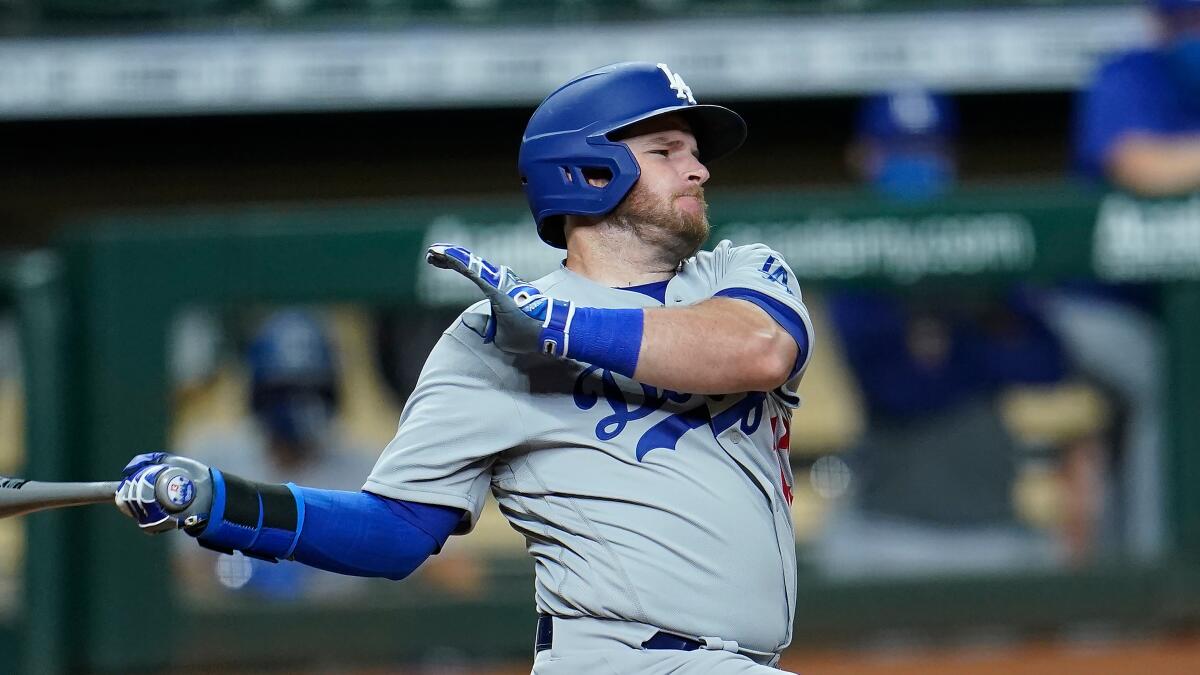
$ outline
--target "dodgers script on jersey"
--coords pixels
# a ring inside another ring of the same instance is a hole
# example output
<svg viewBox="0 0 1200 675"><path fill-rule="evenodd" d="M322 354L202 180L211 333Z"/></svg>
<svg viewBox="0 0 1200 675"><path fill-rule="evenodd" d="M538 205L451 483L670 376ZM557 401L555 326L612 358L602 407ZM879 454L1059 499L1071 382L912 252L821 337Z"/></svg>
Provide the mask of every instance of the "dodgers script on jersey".
<svg viewBox="0 0 1200 675"><path fill-rule="evenodd" d="M533 354L516 356L502 352L458 319L432 351L401 417L398 433L381 455L364 489L387 497L458 507L468 511L459 533L471 530L490 488L511 525L524 535L536 568L537 610L559 617L583 616L639 622L687 637L715 636L761 652L778 652L790 642L796 579L795 545L790 509L792 475L787 455L791 412L799 403L796 391L811 350L805 349L792 380L773 392L706 396L656 389L588 364ZM725 241L687 261L666 287L666 306L692 305L719 294L735 297L745 291L767 296L799 316L811 346L811 324L794 276L779 254L762 245L736 247ZM544 293L585 306L612 308L659 307L659 301L637 292L605 287L562 268L532 283ZM489 308L485 301L466 311L485 313Z"/></svg>

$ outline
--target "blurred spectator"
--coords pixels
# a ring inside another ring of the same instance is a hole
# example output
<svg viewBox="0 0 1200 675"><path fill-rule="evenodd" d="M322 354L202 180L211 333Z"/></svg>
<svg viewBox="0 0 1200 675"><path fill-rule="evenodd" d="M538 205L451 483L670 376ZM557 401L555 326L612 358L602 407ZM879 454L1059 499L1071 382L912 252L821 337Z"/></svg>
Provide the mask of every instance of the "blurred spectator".
<svg viewBox="0 0 1200 675"><path fill-rule="evenodd" d="M371 454L355 446L336 422L339 404L338 367L333 348L320 323L312 315L295 309L274 313L263 322L249 346L246 357L250 376L250 415L234 424L200 429L181 441L177 452L223 468L233 474L260 481L290 481L332 489L359 490L372 467ZM276 565L248 559L236 561L211 555L190 545L180 555L188 558L190 574L210 589L215 581L269 598L286 599L343 593L363 584L364 580L325 573L299 565ZM244 572L231 573L231 565L246 565Z"/></svg>
<svg viewBox="0 0 1200 675"><path fill-rule="evenodd" d="M1105 62L1081 98L1076 117L1076 158L1081 171L1095 179L1106 179L1118 187L1147 196L1182 194L1200 189L1200 0L1149 0L1159 39L1153 48L1122 53Z"/></svg>
<svg viewBox="0 0 1200 675"><path fill-rule="evenodd" d="M829 316L860 387L866 408L866 430L847 458L854 476L847 500L836 508L818 541L818 560L829 574L842 575L993 571L1052 564L1061 556L1053 540L1020 524L1012 498L1023 448L1005 426L995 398L1012 383L1056 383L1066 374L1060 346L1023 292L1016 291L997 298L944 292L906 300L877 291L839 291L829 295ZM848 156L865 181L888 198L908 201L933 199L952 188L955 178L954 136L957 124L951 99L917 89L907 89L866 99L858 116L858 137Z"/></svg>
<svg viewBox="0 0 1200 675"><path fill-rule="evenodd" d="M1191 194L1200 189L1200 0L1149 0L1149 6L1157 26L1157 45L1120 54L1106 61L1080 98L1074 128L1076 162L1085 176L1140 195L1154 197ZM1162 458L1162 337L1155 315L1155 290L1148 286L1081 283L1060 288L1045 299L1043 307L1047 319L1063 339L1076 369L1105 388L1120 406L1114 463L1119 480L1107 487L1103 532L1112 534L1103 542L1112 553L1122 548L1137 561L1148 562L1160 555L1165 537Z"/></svg>
<svg viewBox="0 0 1200 675"><path fill-rule="evenodd" d="M915 87L870 97L862 103L858 112L856 137L847 153L851 168L880 194L894 199L907 201L928 199L943 194L953 186L957 170L954 144L957 131L957 110L950 98Z"/></svg>
<svg viewBox="0 0 1200 675"><path fill-rule="evenodd" d="M1074 371L1100 387L1115 404L1117 422L1110 427L1111 470L1102 471L1101 482L1098 553L1107 557L1126 555L1139 562L1151 562L1161 554L1165 536L1162 459L1162 394L1163 380L1161 330L1155 319L1145 310L1146 304L1138 289L1080 283L1061 286L1045 293L1039 302L1043 316L1061 340Z"/></svg>
<svg viewBox="0 0 1200 675"><path fill-rule="evenodd" d="M843 291L829 297L830 316L863 394L867 420L865 433L847 458L855 477L849 504L833 516L821 539L821 557L829 573L847 575L870 573L900 574L948 571L990 571L1051 564L1060 556L1051 540L1019 524L1012 498L1022 448L1003 423L995 399L1008 384L1053 382L1064 376L1064 363L1055 338L1020 294L1001 299L952 299L943 294L908 302L879 292Z"/></svg>

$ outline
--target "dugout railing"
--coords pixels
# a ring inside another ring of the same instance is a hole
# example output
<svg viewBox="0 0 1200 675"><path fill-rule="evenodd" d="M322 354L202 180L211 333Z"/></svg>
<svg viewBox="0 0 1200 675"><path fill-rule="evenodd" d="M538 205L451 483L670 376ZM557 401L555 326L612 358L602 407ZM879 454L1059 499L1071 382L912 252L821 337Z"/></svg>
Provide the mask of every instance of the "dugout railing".
<svg viewBox="0 0 1200 675"><path fill-rule="evenodd" d="M727 194L713 197L714 240L763 241L783 251L807 288L841 284L993 286L1017 280L1044 282L1079 277L1160 283L1170 359L1167 487L1171 546L1161 563L1145 568L1095 566L1084 572L1023 574L977 579L837 584L801 582L796 620L797 643L894 627L923 628L1011 625L1036 630L1096 621L1149 626L1200 619L1200 492L1190 488L1200 481L1200 323L1200 211L1195 200L1144 201L1055 185L965 190L933 205L883 203L860 194ZM46 361L30 374L31 470L41 478L86 480L111 477L132 454L165 447L170 414L166 356L167 323L183 306L239 307L247 304L348 302L416 306L418 296L465 306L463 291L426 276L420 253L431 240L463 241L529 274L555 255L536 241L524 205L513 200L243 210L115 217L78 226L56 246L61 264L43 285L17 285L17 294L36 320L26 330L27 345L44 351ZM143 537L110 508L37 515L30 525L31 573L24 643L28 672L124 672L203 663L296 664L329 657L345 663L394 662L444 648L466 654L528 658L533 628L531 571L479 600L438 601L424 596L349 609L273 605L226 614L187 609L174 592L165 538Z"/></svg>

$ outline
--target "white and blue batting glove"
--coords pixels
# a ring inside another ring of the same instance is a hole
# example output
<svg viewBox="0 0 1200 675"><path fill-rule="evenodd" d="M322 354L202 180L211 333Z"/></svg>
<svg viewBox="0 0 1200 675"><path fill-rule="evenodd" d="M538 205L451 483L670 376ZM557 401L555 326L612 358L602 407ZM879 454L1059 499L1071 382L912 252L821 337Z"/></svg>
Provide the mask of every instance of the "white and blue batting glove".
<svg viewBox="0 0 1200 675"><path fill-rule="evenodd" d="M115 496L116 505L124 514L137 521L142 531L152 534L179 529L196 538L201 546L227 554L238 550L249 556L273 562L290 557L298 540L303 511L303 504L297 486L261 484L228 474L189 458L158 452L135 456L125 468Z"/></svg>
<svg viewBox="0 0 1200 675"><path fill-rule="evenodd" d="M493 342L502 350L515 354L538 352L557 357L570 357L570 328L577 309L572 302L558 299L542 294L540 290L529 284L508 267L488 262L464 247L450 244L434 244L427 250L426 261L434 266L455 271L470 279L482 290L491 305L491 315L483 326L467 324L483 337L485 342Z"/></svg>
<svg viewBox="0 0 1200 675"><path fill-rule="evenodd" d="M207 466L188 458L157 452L139 455L133 458L122 471L123 478L114 496L116 506L122 513L135 520L144 533L152 534L203 525L212 502L211 476Z"/></svg>

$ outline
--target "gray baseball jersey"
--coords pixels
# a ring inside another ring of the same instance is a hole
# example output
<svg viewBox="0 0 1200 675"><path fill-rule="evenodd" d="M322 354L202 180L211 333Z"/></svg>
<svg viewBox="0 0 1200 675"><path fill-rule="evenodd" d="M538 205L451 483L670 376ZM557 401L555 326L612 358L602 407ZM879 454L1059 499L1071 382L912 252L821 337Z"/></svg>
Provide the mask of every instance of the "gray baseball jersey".
<svg viewBox="0 0 1200 675"><path fill-rule="evenodd" d="M537 610L560 617L586 616L642 622L679 635L720 637L757 651L776 652L790 643L796 579L794 535L789 506L792 477L787 455L790 414L799 403L796 390L810 353L812 327L793 274L779 254L762 245L735 247L725 241L685 262L666 286L665 306L686 306L718 295L746 299L768 310L803 347L792 380L773 392L704 396L657 389L589 364L532 354L515 356L496 349L460 320L448 329L431 353L401 417L398 433L379 459L364 489L387 497L457 507L468 511L458 533L471 530L490 488L511 525L525 536L536 570ZM547 294L586 306L613 308L659 307L663 303L642 293L605 287L562 268L532 283ZM486 301L466 310L486 314Z"/></svg>

